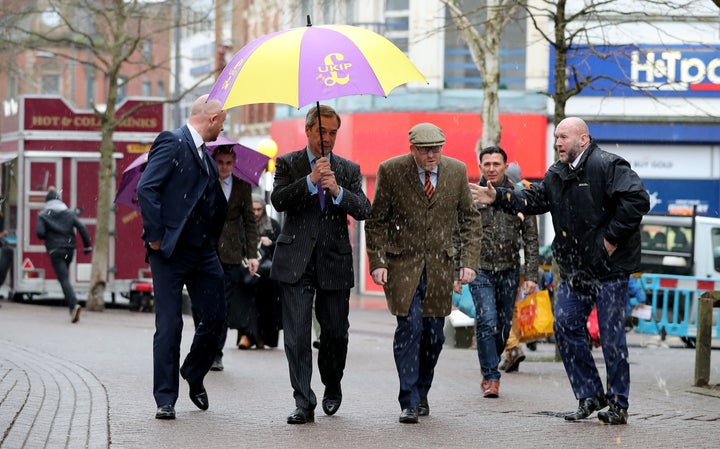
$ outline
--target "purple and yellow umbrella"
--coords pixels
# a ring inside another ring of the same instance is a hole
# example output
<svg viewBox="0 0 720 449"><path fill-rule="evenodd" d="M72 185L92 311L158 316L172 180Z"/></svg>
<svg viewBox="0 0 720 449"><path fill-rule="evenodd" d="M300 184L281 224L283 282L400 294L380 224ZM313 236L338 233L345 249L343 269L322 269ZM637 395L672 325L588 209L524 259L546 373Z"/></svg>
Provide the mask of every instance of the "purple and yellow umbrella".
<svg viewBox="0 0 720 449"><path fill-rule="evenodd" d="M207 151L212 155L219 146L231 146L236 155L236 159L232 174L254 186L258 186L260 177L266 168L270 158L262 153L240 144L236 141L221 135L215 141L206 143ZM119 187L115 199L115 203L124 205L135 210L140 211L137 189L141 176L147 165L149 152L140 155L123 171Z"/></svg>
<svg viewBox="0 0 720 449"><path fill-rule="evenodd" d="M320 120L319 101L347 96L368 94L386 97L394 88L411 81L428 82L403 52L390 41L378 34L367 29L346 25L312 26L308 15L308 25L263 36L249 43L234 55L213 86L208 99L220 101L223 109L249 104L262 103L283 103L299 108L315 102L318 106L318 124ZM324 209L324 194L321 187L318 192L320 207Z"/></svg>
<svg viewBox="0 0 720 449"><path fill-rule="evenodd" d="M394 88L411 81L428 82L402 51L386 38L367 29L346 25L299 27L266 35L251 42L236 53L227 65L211 90L208 98L219 100L226 109L246 104L263 103L281 103L300 108L311 103L345 96L368 94L386 97Z"/></svg>

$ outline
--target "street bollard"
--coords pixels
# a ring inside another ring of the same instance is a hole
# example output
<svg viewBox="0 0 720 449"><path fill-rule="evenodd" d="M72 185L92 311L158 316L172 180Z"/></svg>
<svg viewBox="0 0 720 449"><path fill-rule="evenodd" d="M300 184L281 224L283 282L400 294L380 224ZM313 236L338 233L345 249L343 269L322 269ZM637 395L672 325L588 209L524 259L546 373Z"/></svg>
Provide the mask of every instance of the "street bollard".
<svg viewBox="0 0 720 449"><path fill-rule="evenodd" d="M709 291L702 294L698 302L697 332L696 341L695 376L694 385L700 387L706 387L709 383L711 354L712 324L713 307L720 307L720 292L716 291Z"/></svg>

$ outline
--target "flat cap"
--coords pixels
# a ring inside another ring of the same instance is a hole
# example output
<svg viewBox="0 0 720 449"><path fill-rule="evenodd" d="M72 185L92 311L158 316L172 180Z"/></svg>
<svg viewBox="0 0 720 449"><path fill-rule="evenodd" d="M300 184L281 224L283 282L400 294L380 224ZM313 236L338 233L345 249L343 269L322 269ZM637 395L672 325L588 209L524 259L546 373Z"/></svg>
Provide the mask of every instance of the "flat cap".
<svg viewBox="0 0 720 449"><path fill-rule="evenodd" d="M409 132L409 140L411 144L421 147L424 146L442 146L445 142L445 136L441 129L432 123L421 123L412 127Z"/></svg>

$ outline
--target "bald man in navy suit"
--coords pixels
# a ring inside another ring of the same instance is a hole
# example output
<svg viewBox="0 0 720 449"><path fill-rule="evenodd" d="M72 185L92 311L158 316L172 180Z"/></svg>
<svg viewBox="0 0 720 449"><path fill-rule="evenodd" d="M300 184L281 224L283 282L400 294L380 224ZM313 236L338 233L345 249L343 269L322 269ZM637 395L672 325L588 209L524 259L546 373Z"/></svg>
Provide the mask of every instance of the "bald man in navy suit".
<svg viewBox="0 0 720 449"><path fill-rule="evenodd" d="M193 103L187 125L172 131L164 131L157 137L150 150L147 166L137 188L143 223L143 237L153 276L156 323L153 346L154 380L153 390L157 408L155 418L160 419L175 419L175 402L178 397L180 375L188 382L190 399L200 409L207 410L209 403L203 380L213 363L224 322L226 310L223 285L223 271L217 253L217 245L227 210L227 203L220 184L216 165L206 150L204 141L215 141L222 130L226 114L217 100L208 101L206 94ZM199 318L190 350L180 367L181 332L183 327L182 306L183 286L186 286L192 303L193 315Z"/></svg>

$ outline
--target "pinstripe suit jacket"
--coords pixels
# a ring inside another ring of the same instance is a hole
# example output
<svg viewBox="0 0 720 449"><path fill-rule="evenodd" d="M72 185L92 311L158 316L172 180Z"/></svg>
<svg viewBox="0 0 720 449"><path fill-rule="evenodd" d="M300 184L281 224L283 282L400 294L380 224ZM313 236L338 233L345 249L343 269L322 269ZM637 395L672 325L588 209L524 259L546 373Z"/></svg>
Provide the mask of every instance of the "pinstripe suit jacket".
<svg viewBox="0 0 720 449"><path fill-rule="evenodd" d="M362 181L359 165L334 154L329 158L337 183L344 190L342 202L336 206L328 193L324 210L320 209L317 195L310 195L305 178L312 171L305 148L282 156L277 159L274 186L271 198L273 206L280 212L285 212L285 221L277 240L271 274L272 279L286 283L296 283L307 268L314 250L318 261L317 274L320 289L351 289L354 285L353 257L348 228L348 214L356 220L364 220L370 214L370 203L362 188Z"/></svg>

